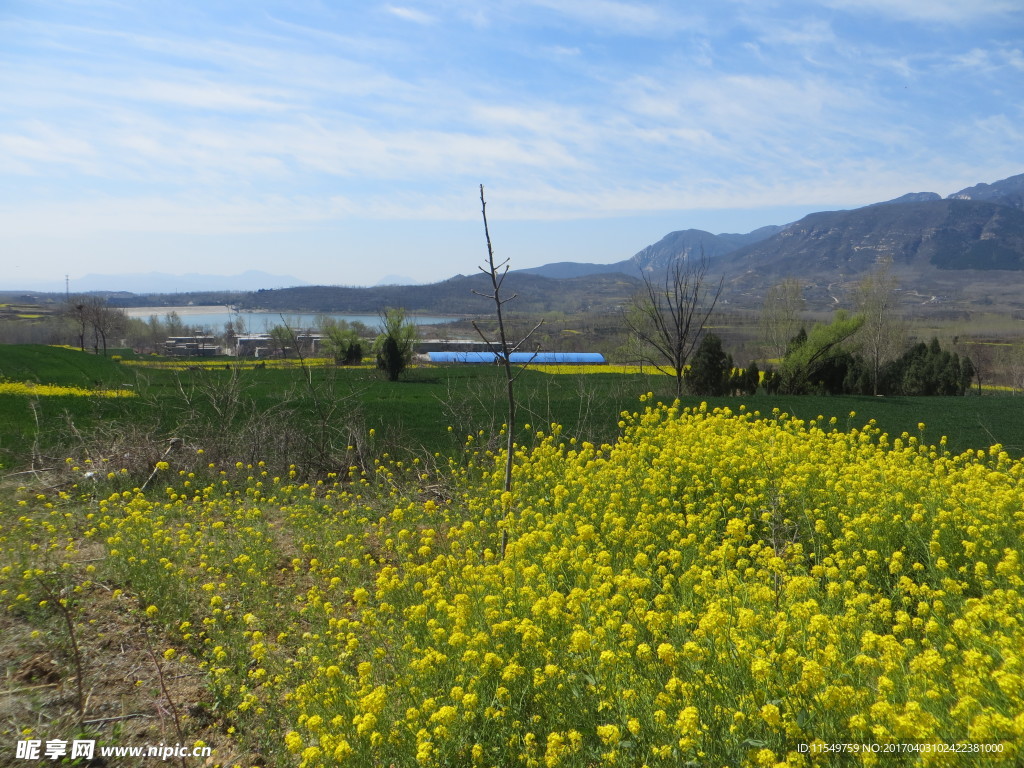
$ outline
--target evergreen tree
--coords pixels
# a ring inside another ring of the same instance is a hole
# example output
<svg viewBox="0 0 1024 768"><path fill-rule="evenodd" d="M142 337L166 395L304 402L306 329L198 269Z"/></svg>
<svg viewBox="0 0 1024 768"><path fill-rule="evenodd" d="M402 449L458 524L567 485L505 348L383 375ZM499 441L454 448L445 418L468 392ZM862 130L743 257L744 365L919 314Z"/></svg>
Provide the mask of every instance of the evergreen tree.
<svg viewBox="0 0 1024 768"><path fill-rule="evenodd" d="M397 342L393 337L387 335L382 342L378 351L377 362L377 367L384 371L389 381L397 381L400 375L406 367L401 351Z"/></svg>
<svg viewBox="0 0 1024 768"><path fill-rule="evenodd" d="M363 355L362 344L358 341L353 341L343 348L343 352L340 359L340 364L345 365L359 365L362 361Z"/></svg>
<svg viewBox="0 0 1024 768"><path fill-rule="evenodd" d="M732 358L723 349L719 337L714 334L708 334L702 340L691 360L690 367L683 377L690 392L696 395L724 395L729 390L732 367Z"/></svg>
<svg viewBox="0 0 1024 768"><path fill-rule="evenodd" d="M377 367L384 371L389 381L396 381L412 360L417 331L414 324L406 320L405 311L400 309L387 309L382 316L382 333L378 336L374 345L377 355Z"/></svg>
<svg viewBox="0 0 1024 768"><path fill-rule="evenodd" d="M320 317L318 321L319 332L324 336L323 349L333 357L337 365L358 365L362 360L363 351L360 334L368 331L365 325L357 321L353 323L328 317Z"/></svg>
<svg viewBox="0 0 1024 768"><path fill-rule="evenodd" d="M808 336L806 329L802 326L798 333L789 340L786 349L785 356L790 356L795 351L801 347L807 342Z"/></svg>
<svg viewBox="0 0 1024 768"><path fill-rule="evenodd" d="M960 394L965 395L975 375L975 368L970 358L965 356L961 361Z"/></svg>
<svg viewBox="0 0 1024 768"><path fill-rule="evenodd" d="M848 394L880 394L883 380L884 367L879 370L878 378L873 382L869 365L862 356L855 354L850 359L843 385L843 393Z"/></svg>
<svg viewBox="0 0 1024 768"><path fill-rule="evenodd" d="M850 379L856 377L857 367L856 359L849 351L838 349L823 358L813 374L813 378L809 383L810 389L823 394L838 395L847 392L847 385Z"/></svg>
<svg viewBox="0 0 1024 768"><path fill-rule="evenodd" d="M745 372L738 368L733 368L728 375L727 394L732 395L744 394L745 380Z"/></svg>
<svg viewBox="0 0 1024 768"><path fill-rule="evenodd" d="M851 317L842 311L836 311L831 323L814 325L809 333L803 330L792 340L780 367L781 389L786 394L805 394L818 391L841 392L848 365L849 353L845 352L841 345L858 331L864 320L859 316Z"/></svg>
<svg viewBox="0 0 1024 768"><path fill-rule="evenodd" d="M743 383L742 390L745 395L755 395L759 386L760 372L755 361L751 361L743 375Z"/></svg>
<svg viewBox="0 0 1024 768"><path fill-rule="evenodd" d="M963 360L956 354L942 349L937 339L933 338L928 344L921 342L914 345L901 356L883 366L879 378L879 392L883 394L915 396L952 396L963 395L973 373L972 368L965 374L965 364L969 365L969 361Z"/></svg>

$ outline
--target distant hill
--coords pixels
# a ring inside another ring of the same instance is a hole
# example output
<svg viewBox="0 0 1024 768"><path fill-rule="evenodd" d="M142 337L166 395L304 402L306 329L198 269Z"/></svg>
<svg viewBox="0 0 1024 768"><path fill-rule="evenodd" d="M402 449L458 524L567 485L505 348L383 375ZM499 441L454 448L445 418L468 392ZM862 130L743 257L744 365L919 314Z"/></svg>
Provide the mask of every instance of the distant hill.
<svg viewBox="0 0 1024 768"><path fill-rule="evenodd" d="M374 284L377 286L400 285L415 285L419 284L419 281L403 275L390 274L383 277Z"/></svg>
<svg viewBox="0 0 1024 768"><path fill-rule="evenodd" d="M261 309L282 311L375 313L386 307L403 307L406 311L441 315L490 314L494 308L493 301L473 292L486 293L490 288L489 278L482 274L468 276L458 275L447 280L427 285L394 285L363 288L335 286L307 286L254 292L235 298L235 305L240 309ZM616 312L626 298L640 286L639 279L620 274L606 274L569 278L561 280L518 272L509 272L503 286L504 296L518 295L510 308L517 312Z"/></svg>
<svg viewBox="0 0 1024 768"><path fill-rule="evenodd" d="M601 264L582 262L558 262L546 264L538 267L513 270L511 274L529 274L544 277L558 279L575 278L598 274L606 274L626 271L622 268L630 264L629 260L612 264Z"/></svg>
<svg viewBox="0 0 1024 768"><path fill-rule="evenodd" d="M715 235L702 230L692 229L670 233L657 242L641 250L626 262L635 274L640 270L647 272L661 272L678 259L695 260L705 256L711 264L741 247L764 240L778 232L782 227L764 227L747 234L723 234Z"/></svg>
<svg viewBox="0 0 1024 768"><path fill-rule="evenodd" d="M918 305L918 310L950 315L983 308L987 311L1016 312L1024 311L1024 209L999 203L971 199L959 193L945 199L929 197L908 202L875 205L853 210L815 213L791 224L773 237L730 253L717 265L727 281L727 301L738 306L759 307L768 288L786 277L797 277L805 286L804 295L811 307L849 306L850 294L856 283L882 259L891 259L904 305ZM1006 194L990 196L1006 201Z"/></svg>
<svg viewBox="0 0 1024 768"><path fill-rule="evenodd" d="M927 192L921 192L919 193L908 193L892 200L881 202L872 205L886 205L936 201L943 199L937 193Z"/></svg>
<svg viewBox="0 0 1024 768"><path fill-rule="evenodd" d="M995 182L968 187L944 198L934 192L915 192L857 209L815 213L787 225L767 227L745 234L715 234L695 229L673 232L625 260L607 265L561 262L522 271L554 278L616 272L629 275L656 274L678 259L691 259L704 252L712 271L725 277L724 305L758 307L768 287L787 277L797 277L808 287L805 293L812 305L822 308L842 303L845 289L849 289L882 258L891 258L908 302L927 303L933 308L999 304L1016 309L1024 306L1024 173Z"/></svg>
<svg viewBox="0 0 1024 768"><path fill-rule="evenodd" d="M623 261L602 265L589 263L559 262L519 271L558 279L613 272L634 276L662 271L677 259L693 259L703 253L714 268L728 272L736 269L755 270L763 275L792 276L823 273L831 270L864 271L881 255L908 261L911 256L939 269L1024 270L1024 251L1018 216L1006 210L1024 211L1024 173L990 184L979 184L949 195L945 200L935 192L916 192L854 210L814 213L792 224L764 227L746 234L714 234L696 228L672 232Z"/></svg>
<svg viewBox="0 0 1024 768"><path fill-rule="evenodd" d="M923 270L931 267L944 270L1024 270L1024 211L991 203L960 199L871 206L850 211L812 213L771 238L735 251L722 262L721 269L732 274L755 272L759 278L796 276L813 277L857 274L870 270L880 258L891 258L895 265Z"/></svg>
<svg viewBox="0 0 1024 768"><path fill-rule="evenodd" d="M707 256L712 273L726 278L722 307L759 308L768 288L787 276L802 280L811 308L833 307L847 302L849 289L883 257L892 260L905 302L953 312L981 306L1024 311L1024 176L1020 175L966 188L943 198L935 192L915 192L857 209L814 213L790 224L766 227L744 234L715 234L695 228L673 232L624 260L608 265L564 261L508 273L506 292L519 294L513 309L523 312L617 312L639 286L641 275L655 275L677 260ZM241 289L239 278L226 278L239 293L224 295L206 275L194 293L168 294L167 276L160 277L160 296L117 296L115 305L232 303L240 308L285 311L374 313L387 306L440 315L491 314L493 303L472 291L487 292L486 276L476 273L426 285L382 285L366 288L327 286L283 286L294 279L281 276L259 276L260 289Z"/></svg>
<svg viewBox="0 0 1024 768"><path fill-rule="evenodd" d="M642 274L663 270L676 259L698 258L702 254L712 261L741 247L770 237L782 228L777 226L762 227L747 234L716 234L696 229L683 230L670 233L657 242L643 249L628 259L610 264L560 262L520 270L516 272L560 279L598 274L619 273L635 277Z"/></svg>
<svg viewBox="0 0 1024 768"><path fill-rule="evenodd" d="M962 190L949 196L949 199L984 201L1024 210L1024 173L990 184L982 183Z"/></svg>
<svg viewBox="0 0 1024 768"><path fill-rule="evenodd" d="M309 284L305 281L288 275L277 275L255 270L248 270L235 275L214 275L191 273L177 275L159 272L112 274L90 274L71 280L69 288L72 293L129 293L138 294L161 293L178 293L208 291L246 291ZM29 281L25 284L7 286L12 289L57 293L65 293L65 281Z"/></svg>

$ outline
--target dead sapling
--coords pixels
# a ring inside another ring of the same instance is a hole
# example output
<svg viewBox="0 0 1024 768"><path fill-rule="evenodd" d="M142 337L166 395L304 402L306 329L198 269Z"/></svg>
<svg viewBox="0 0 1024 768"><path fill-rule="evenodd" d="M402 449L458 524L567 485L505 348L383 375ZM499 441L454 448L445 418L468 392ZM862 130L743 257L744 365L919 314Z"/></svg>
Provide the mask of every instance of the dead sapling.
<svg viewBox="0 0 1024 768"><path fill-rule="evenodd" d="M164 672L160 659L154 650L152 637L150 635L150 628L147 626L142 628L141 633L146 643L146 649L155 667L161 691L168 705L175 733L179 744L185 744L185 736L178 711L167 685ZM183 755L179 757L182 768L187 768L187 764ZM158 701L156 706L160 706Z"/></svg>
<svg viewBox="0 0 1024 768"><path fill-rule="evenodd" d="M481 183L480 196L487 249L487 264L478 268L491 280L491 292L487 293L474 290L474 294L493 300L495 304L498 332L498 337L496 341L488 337L473 320L473 326L489 349L500 361L505 370L506 392L508 407L506 429L506 460L504 478L504 491L510 494L512 487L512 471L514 455L514 438L516 422L516 405L514 382L532 360L536 353L514 373L512 368L511 355L519 351L542 324L543 320L537 323L521 340L514 344L509 343L504 322L503 309L504 305L516 298L517 293L503 298L501 292L502 286L509 269L509 259L496 263L488 226L484 188ZM508 540L507 526L502 528L501 557L504 558ZM507 522L509 511L506 507L505 518Z"/></svg>
<svg viewBox="0 0 1024 768"><path fill-rule="evenodd" d="M37 581L46 596L49 603L57 609L66 628L73 661L75 669L75 697L77 717L80 726L84 722L86 702L84 690L84 667L82 654L78 643L75 623L66 599L48 583L45 578L37 576Z"/></svg>

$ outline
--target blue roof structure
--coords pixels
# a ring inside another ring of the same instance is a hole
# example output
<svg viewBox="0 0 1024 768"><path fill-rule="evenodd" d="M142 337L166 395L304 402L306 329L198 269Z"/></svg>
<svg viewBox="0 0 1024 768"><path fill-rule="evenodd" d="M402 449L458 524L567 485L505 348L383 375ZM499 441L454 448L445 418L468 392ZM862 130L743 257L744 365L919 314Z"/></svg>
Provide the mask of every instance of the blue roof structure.
<svg viewBox="0 0 1024 768"><path fill-rule="evenodd" d="M547 364L570 365L598 365L607 363L604 356L599 353L556 352L519 352L510 354L510 362L519 365L532 364L542 365ZM498 357L491 352L444 351L442 352L428 352L430 363L448 363L493 364Z"/></svg>

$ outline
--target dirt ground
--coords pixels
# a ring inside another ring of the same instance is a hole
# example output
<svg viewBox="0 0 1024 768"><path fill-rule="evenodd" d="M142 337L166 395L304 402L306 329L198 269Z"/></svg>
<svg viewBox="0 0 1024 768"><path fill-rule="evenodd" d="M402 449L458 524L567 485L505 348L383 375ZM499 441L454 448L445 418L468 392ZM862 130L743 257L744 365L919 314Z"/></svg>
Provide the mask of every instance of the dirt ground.
<svg viewBox="0 0 1024 768"><path fill-rule="evenodd" d="M193 768L199 766L264 766L259 756L246 753L226 728L204 683L203 673L188 655L165 659L168 642L130 599L96 583L78 597L73 611L74 645L64 616L59 612L30 620L18 615L0 615L0 766L60 765L121 766L156 763ZM53 740L96 739L96 752L92 760L63 758L30 760L16 758L17 740ZM100 745L131 747L192 745L199 740L213 748L212 756L204 758L161 758L100 757Z"/></svg>

